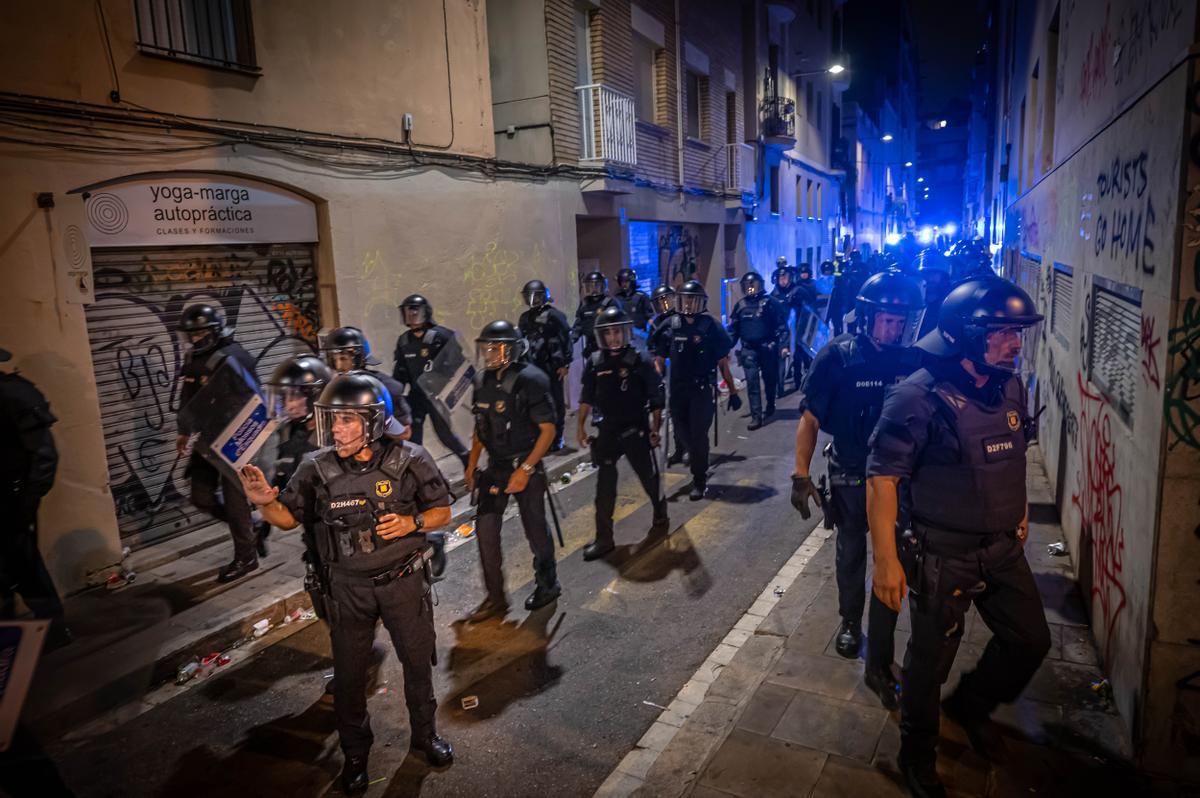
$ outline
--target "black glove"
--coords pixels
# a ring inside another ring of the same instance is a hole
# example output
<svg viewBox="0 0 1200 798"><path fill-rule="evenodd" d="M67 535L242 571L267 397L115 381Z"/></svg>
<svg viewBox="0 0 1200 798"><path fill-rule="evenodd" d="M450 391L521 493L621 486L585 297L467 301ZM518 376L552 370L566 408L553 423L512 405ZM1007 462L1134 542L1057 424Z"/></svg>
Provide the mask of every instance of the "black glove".
<svg viewBox="0 0 1200 798"><path fill-rule="evenodd" d="M808 504L808 498L813 498L819 507L821 500L820 494L808 476L793 475L792 482L791 502L801 515L802 519L806 520L811 517L811 511Z"/></svg>
<svg viewBox="0 0 1200 798"><path fill-rule="evenodd" d="M735 412L740 410L743 405L740 395L731 392L727 405L727 410Z"/></svg>

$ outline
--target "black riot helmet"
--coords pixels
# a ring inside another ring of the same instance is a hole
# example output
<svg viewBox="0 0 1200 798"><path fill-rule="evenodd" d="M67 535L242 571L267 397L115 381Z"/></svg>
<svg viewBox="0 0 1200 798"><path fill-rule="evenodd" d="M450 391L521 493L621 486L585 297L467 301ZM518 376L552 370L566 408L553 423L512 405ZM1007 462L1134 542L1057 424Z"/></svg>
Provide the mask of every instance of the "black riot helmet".
<svg viewBox="0 0 1200 798"><path fill-rule="evenodd" d="M855 317L859 332L865 335L878 345L887 347L908 346L913 343L919 331L924 313L924 299L919 283L895 269L874 275L864 282L856 298Z"/></svg>
<svg viewBox="0 0 1200 798"><path fill-rule="evenodd" d="M938 326L918 342L918 347L938 357L963 357L986 373L1013 374L1017 367L1014 359L988 359L989 338L996 333L1020 336L1022 332L1044 320L1030 296L1013 282L993 274L967 280L953 288L943 300L939 313Z"/></svg>
<svg viewBox="0 0 1200 798"><path fill-rule="evenodd" d="M676 299L677 311L683 316L694 316L707 311L707 294L703 286L699 281L692 279L683 283L676 293Z"/></svg>
<svg viewBox="0 0 1200 798"><path fill-rule="evenodd" d="M581 294L585 297L597 297L606 293L607 289L607 279L603 273L599 271L593 271L585 274L581 282Z"/></svg>
<svg viewBox="0 0 1200 798"><path fill-rule="evenodd" d="M476 339L476 365L477 369L498 370L504 368L520 359L524 352L524 340L519 331L512 323L505 320L496 320L483 327Z"/></svg>
<svg viewBox="0 0 1200 798"><path fill-rule="evenodd" d="M527 282L522 289L521 294L523 299L528 307L533 308L538 308L552 301L551 293L546 285L540 280L535 279Z"/></svg>
<svg viewBox="0 0 1200 798"><path fill-rule="evenodd" d="M629 345L632 341L632 333L633 321L621 307L613 305L604 309L595 317L593 331L595 339L600 349L611 352L617 352Z"/></svg>
<svg viewBox="0 0 1200 798"><path fill-rule="evenodd" d="M621 268L618 272L616 277L619 289L623 292L637 289L638 276L635 270L631 268Z"/></svg>
<svg viewBox="0 0 1200 798"><path fill-rule="evenodd" d="M326 362L336 370L343 373L351 370L362 369L369 365L378 365L379 361L372 356L370 345L363 331L356 327L345 326L331 330L324 338L322 346ZM339 356L349 356L351 361L347 367L339 367L338 362Z"/></svg>
<svg viewBox="0 0 1200 798"><path fill-rule="evenodd" d="M675 297L676 293L673 287L668 284L663 284L654 288L651 293L651 301L656 311L661 314L675 309Z"/></svg>
<svg viewBox="0 0 1200 798"><path fill-rule="evenodd" d="M197 303L185 307L180 315L177 328L183 343L192 347L192 351L197 354L202 354L215 348L221 339L228 338L233 333L226 325L224 315L218 307L205 303Z"/></svg>
<svg viewBox="0 0 1200 798"><path fill-rule="evenodd" d="M323 389L314 404L318 447L335 447L339 457L348 458L382 438L392 413L392 400L386 388L378 379L366 372L357 371L335 376Z"/></svg>
<svg viewBox="0 0 1200 798"><path fill-rule="evenodd" d="M790 268L785 262L775 268L772 273L771 278L772 284L782 289L787 289L791 284L793 275Z"/></svg>
<svg viewBox="0 0 1200 798"><path fill-rule="evenodd" d="M417 294L413 294L405 298L399 305L402 323L412 329L420 329L433 324L433 311L432 306L424 296Z"/></svg>
<svg viewBox="0 0 1200 798"><path fill-rule="evenodd" d="M279 365L266 383L267 409L272 417L283 421L304 420L311 418L314 412L314 402L326 385L333 377L334 373L326 363L314 355L306 354L288 358Z"/></svg>
<svg viewBox="0 0 1200 798"><path fill-rule="evenodd" d="M819 268L822 275L827 277L835 275L835 265L833 261L829 259L822 261Z"/></svg>
<svg viewBox="0 0 1200 798"><path fill-rule="evenodd" d="M797 275L797 279L801 281L813 280L813 272L812 265L806 262L800 264L796 269Z"/></svg>
<svg viewBox="0 0 1200 798"><path fill-rule="evenodd" d="M747 297L752 297L761 295L764 287L764 282L762 276L756 272L751 271L742 276L740 283L743 293Z"/></svg>
<svg viewBox="0 0 1200 798"><path fill-rule="evenodd" d="M933 248L928 248L919 253L916 259L916 268L918 276L924 285L927 303L936 301L947 293L953 281L953 271L951 262L945 255Z"/></svg>

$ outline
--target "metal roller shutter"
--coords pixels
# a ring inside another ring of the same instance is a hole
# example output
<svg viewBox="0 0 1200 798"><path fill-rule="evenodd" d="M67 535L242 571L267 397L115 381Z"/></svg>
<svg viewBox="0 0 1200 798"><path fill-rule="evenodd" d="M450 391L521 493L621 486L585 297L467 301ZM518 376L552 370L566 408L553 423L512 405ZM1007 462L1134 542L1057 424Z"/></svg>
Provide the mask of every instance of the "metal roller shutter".
<svg viewBox="0 0 1200 798"><path fill-rule="evenodd" d="M105 439L109 475L121 536L129 545L140 546L211 524L214 520L190 506L185 472L186 460L175 455L178 374L185 351L174 332L179 314L188 304L204 301L221 306L238 340L256 359L259 379L265 379L284 358L302 352L315 351L320 320L312 245L239 245L181 248L96 249L92 252L97 300L87 307L86 316Z"/></svg>

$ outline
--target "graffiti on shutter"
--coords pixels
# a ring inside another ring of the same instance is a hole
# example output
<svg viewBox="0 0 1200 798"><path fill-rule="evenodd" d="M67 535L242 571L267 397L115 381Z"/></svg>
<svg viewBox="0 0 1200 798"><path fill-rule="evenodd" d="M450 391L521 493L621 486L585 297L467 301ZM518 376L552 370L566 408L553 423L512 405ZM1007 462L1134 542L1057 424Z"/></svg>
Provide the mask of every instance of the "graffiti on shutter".
<svg viewBox="0 0 1200 798"><path fill-rule="evenodd" d="M285 357L315 350L320 322L312 246L302 244L179 248L99 249L92 251L97 301L87 308L87 322L105 440L109 476L121 537L133 545L142 545L213 523L213 519L194 509L187 500L186 458L178 457L175 448L179 388L178 375L186 350L175 331L179 313L191 303L207 302L221 307L237 341L255 358L258 377L264 380Z"/></svg>

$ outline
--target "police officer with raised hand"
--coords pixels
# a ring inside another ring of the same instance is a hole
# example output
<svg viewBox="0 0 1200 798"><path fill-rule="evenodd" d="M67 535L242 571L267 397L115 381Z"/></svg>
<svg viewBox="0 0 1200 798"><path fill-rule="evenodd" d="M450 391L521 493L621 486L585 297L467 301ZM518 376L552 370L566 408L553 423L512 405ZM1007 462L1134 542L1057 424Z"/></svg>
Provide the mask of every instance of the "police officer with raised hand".
<svg viewBox="0 0 1200 798"><path fill-rule="evenodd" d="M331 330L322 341L326 363L339 373L347 373L351 371L362 371L377 379L387 390L391 399L393 411L386 434L390 437L407 440L413 437L413 412L404 395L404 386L394 378L373 368L380 363L372 354L369 342L363 331L356 327L344 326Z"/></svg>
<svg viewBox="0 0 1200 798"><path fill-rule="evenodd" d="M598 315L594 327L599 350L590 356L584 367L578 422L578 435L581 446L591 446L593 462L599 467L595 505L596 539L583 549L584 560L596 560L615 550L613 518L617 489L617 462L623 456L627 457L651 502L653 509L652 533L666 532L669 523L666 501L663 496L655 450L659 443L662 411L665 401L662 380L649 356L636 350L632 344L632 320L621 308L607 308ZM599 433L589 440L586 424L594 407Z"/></svg>
<svg viewBox="0 0 1200 798"><path fill-rule="evenodd" d="M560 594L554 547L546 517L548 481L541 461L555 438L555 407L550 397L548 377L535 365L522 361L524 343L518 330L510 323L499 319L484 327L476 340L477 370L472 404L476 422L467 471L467 487L477 498L476 534L487 597L467 619L471 623L505 615L508 609L502 566L501 525L510 494L515 496L525 534L534 558L535 591L523 602L529 612L553 602ZM487 466L480 471L478 462L484 449L488 454Z"/></svg>
<svg viewBox="0 0 1200 798"><path fill-rule="evenodd" d="M398 337L394 352L393 378L400 383L409 386L408 397L412 412L412 441L422 444L425 418L430 417L437 439L466 466L467 448L451 429L447 419L437 412L420 382L421 375L431 369L434 361L447 345L457 346L454 331L435 323L432 306L424 296L414 294L405 298L399 306L402 322L409 328Z"/></svg>
<svg viewBox="0 0 1200 798"><path fill-rule="evenodd" d="M563 446L563 436L566 411L564 381L569 371L572 358L571 329L564 314L552 305L552 298L549 290L541 280L530 280L522 290L522 296L529 309L523 312L518 321L518 328L528 344L528 359L547 375L556 413L556 436L550 451L559 451Z"/></svg>
<svg viewBox="0 0 1200 798"><path fill-rule="evenodd" d="M234 544L234 559L218 571L217 582L229 582L245 576L258 568L258 556L266 554L265 541L258 539L251 516L251 508L236 481L224 476L197 452L193 451L186 469L191 489L191 501L196 507L228 525ZM226 359L233 358L249 375L255 375L255 361L233 337L233 330L226 325L223 313L215 306L203 303L186 306L179 318L178 329L183 344L190 347L185 357L180 374L179 408L185 407ZM181 456L186 453L192 430L184 428L181 422L176 441L177 451Z"/></svg>
<svg viewBox="0 0 1200 798"><path fill-rule="evenodd" d="M846 333L831 340L818 353L804 383L800 407L802 415L796 434L796 469L793 476L792 502L804 519L810 517L809 498L821 498L812 483L811 466L819 431L824 430L833 436L832 458L828 466L831 498L827 519L836 528L836 571L841 621L834 644L839 655L852 659L858 658L862 639L861 623L866 600L866 568L868 527L866 489L867 443L881 412L886 389L913 373L921 364L918 354L907 348L915 341L924 308L920 288L914 280L896 272L876 274L863 285L856 302L857 333ZM889 710L897 707L896 682L893 674L895 613L873 595L870 608L870 633L865 681Z"/></svg>
<svg viewBox="0 0 1200 798"><path fill-rule="evenodd" d="M743 344L737 356L745 374L751 414L750 430L755 430L763 426L767 418L774 414L780 368L781 341L786 341L789 334L787 326L787 311L783 306L765 293L762 277L751 270L740 279L743 296L735 305L730 315L728 332L734 345L740 340ZM765 387L766 403L764 410L760 378ZM785 357L790 351L786 344L781 348Z"/></svg>
<svg viewBox="0 0 1200 798"><path fill-rule="evenodd" d="M1036 672L1051 643L1040 596L1022 547L1029 531L1026 485L1026 445L1036 434L1016 367L1024 338L1042 318L1030 297L1012 282L994 275L969 280L953 288L940 306L938 327L916 345L932 356L925 366L889 392L871 442L868 463L868 509L874 554L874 593L897 611L908 588L912 631L904 663L899 763L911 791L920 797L946 794L935 770L940 688L948 676L963 633L965 615L973 602L993 635L976 666L943 705L948 715L962 726L973 746L992 759L1003 755L1002 742L988 718L998 704L1015 700ZM893 533L901 480L908 480L917 553L910 579L901 566Z"/></svg>
<svg viewBox="0 0 1200 798"><path fill-rule="evenodd" d="M451 744L436 733L432 668L436 653L430 578L435 550L422 531L448 523L451 517L449 488L430 454L418 445L386 437L388 394L380 382L370 375L359 372L336 376L325 388L315 404L317 441L325 449L303 461L283 492L271 486L261 470L247 465L240 474L246 493L272 525L287 530L303 524L312 528L329 587L328 609L336 680L334 707L345 762L341 779L345 793L365 792L368 782L368 754L373 741L365 691L376 625L381 619L390 636L403 669L405 698L411 723L410 747L423 753L432 766L444 766L454 761Z"/></svg>
<svg viewBox="0 0 1200 798"><path fill-rule="evenodd" d="M617 280L618 288L615 297L632 321L634 328L641 330L647 330L650 321L654 314L654 309L649 297L638 288L638 276L635 270L631 268L621 268L617 274Z"/></svg>
<svg viewBox="0 0 1200 798"><path fill-rule="evenodd" d="M732 410L740 409L741 401L726 359L733 344L724 328L706 312L707 295L702 284L696 280L688 280L681 285L676 294L678 313L670 319L658 337L659 370L664 359L670 359L669 392L669 407L672 418L687 449L693 481L689 494L689 500L698 501L704 497L709 463L708 430L713 421L716 409L717 370L719 366L730 391L729 403Z"/></svg>
<svg viewBox="0 0 1200 798"><path fill-rule="evenodd" d="M586 359L596 348L593 332L593 326L596 315L602 310L611 306L621 307L621 301L607 295L607 278L600 271L594 271L585 275L580 283L581 301L577 308L574 323L571 330L571 343L573 347L576 342L582 341L582 354Z"/></svg>

